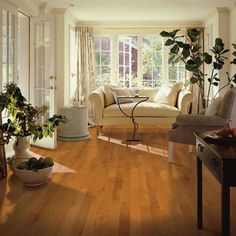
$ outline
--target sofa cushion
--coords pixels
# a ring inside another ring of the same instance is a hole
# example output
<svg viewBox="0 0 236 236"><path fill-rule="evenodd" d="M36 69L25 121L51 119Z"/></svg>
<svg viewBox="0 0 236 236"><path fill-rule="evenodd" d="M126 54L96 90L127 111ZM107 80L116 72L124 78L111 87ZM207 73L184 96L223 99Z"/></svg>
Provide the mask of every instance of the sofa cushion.
<svg viewBox="0 0 236 236"><path fill-rule="evenodd" d="M167 104L150 102L143 102L137 106L134 111L134 116L145 117L175 117L180 114L180 111L175 107ZM112 104L104 109L103 112L103 116L106 117L121 117L125 115L120 111L120 110L117 104ZM131 115L132 110L136 102L132 103L128 103L122 104L120 105L122 109L126 114Z"/></svg>
<svg viewBox="0 0 236 236"><path fill-rule="evenodd" d="M114 97L112 93L112 89L117 88L119 88L119 86L115 85L104 85L103 88L104 95L105 101L105 106L108 106L115 103L115 101Z"/></svg>
<svg viewBox="0 0 236 236"><path fill-rule="evenodd" d="M134 89L122 88L114 88L112 89L111 89L116 103L118 103L117 98L117 96L127 96L127 97L131 96L135 96L135 92ZM119 101L120 104L124 103L128 103L133 102L133 99L131 98L120 98Z"/></svg>
<svg viewBox="0 0 236 236"><path fill-rule="evenodd" d="M154 102L154 99L156 95L159 90L159 88L143 88L141 89L140 89L138 93L140 97L141 96L147 96L149 97L148 102Z"/></svg>
<svg viewBox="0 0 236 236"><path fill-rule="evenodd" d="M219 116L220 116L228 120L229 120L233 117L230 116L232 116L231 111L232 113L232 108L235 102L236 98L236 88L233 88L226 92L226 93L223 98L222 104L221 104L219 112Z"/></svg>
<svg viewBox="0 0 236 236"><path fill-rule="evenodd" d="M158 91L154 99L155 102L158 102L168 104L173 106L177 105L176 104L178 93L180 90L183 84L181 83L178 83L174 84L163 84Z"/></svg>
<svg viewBox="0 0 236 236"><path fill-rule="evenodd" d="M214 116L218 115L221 104L223 99L222 97L217 97L219 98L214 99L209 105L206 110L205 115L210 116Z"/></svg>

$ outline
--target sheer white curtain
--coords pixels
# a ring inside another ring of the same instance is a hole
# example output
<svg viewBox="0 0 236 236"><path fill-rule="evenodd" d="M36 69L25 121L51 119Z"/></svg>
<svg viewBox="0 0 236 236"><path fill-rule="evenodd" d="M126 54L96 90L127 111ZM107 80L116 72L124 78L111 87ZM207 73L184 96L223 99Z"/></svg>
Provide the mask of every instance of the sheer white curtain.
<svg viewBox="0 0 236 236"><path fill-rule="evenodd" d="M88 96L90 92L96 88L96 74L95 53L95 43L93 33L93 29L88 27L77 27L76 30L77 30L78 42L78 72L77 95L78 99L82 104L83 105L88 107L89 117L89 122L92 123L91 118L91 109L89 105Z"/></svg>

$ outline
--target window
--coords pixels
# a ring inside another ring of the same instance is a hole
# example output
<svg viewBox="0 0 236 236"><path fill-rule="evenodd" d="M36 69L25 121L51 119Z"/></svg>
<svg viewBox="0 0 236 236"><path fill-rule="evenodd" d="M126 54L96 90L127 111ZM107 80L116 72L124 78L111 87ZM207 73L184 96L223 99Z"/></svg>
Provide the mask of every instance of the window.
<svg viewBox="0 0 236 236"><path fill-rule="evenodd" d="M142 79L143 77L142 83L143 87L155 87L160 86L162 78L163 66L162 51L163 53L162 46L162 40L160 36L156 36L152 35L154 36L147 36L143 37L142 47L143 61L142 65L143 69L143 74Z"/></svg>
<svg viewBox="0 0 236 236"><path fill-rule="evenodd" d="M133 87L137 86L138 81L137 80L137 36L119 36L118 39L118 49L119 57L118 68L119 76L118 80L120 84L124 87Z"/></svg>
<svg viewBox="0 0 236 236"><path fill-rule="evenodd" d="M139 33L130 35L128 34L112 34L104 36L100 34L95 35L96 47L97 84L98 87L103 84L112 83L114 82L124 87L150 87L154 88L159 86L165 82L169 82L173 83L185 80L185 67L183 63L179 63L175 65L168 64L168 49L164 45L164 40L158 33L152 34L145 34Z"/></svg>
<svg viewBox="0 0 236 236"><path fill-rule="evenodd" d="M111 40L109 37L99 36L95 38L95 45L96 61L97 81L97 86L99 86L102 84L109 84L111 81Z"/></svg>
<svg viewBox="0 0 236 236"><path fill-rule="evenodd" d="M183 81L183 78L185 78L185 64L182 62L180 61L174 64L169 63L168 70L168 80L173 83L179 82ZM178 38L178 40L184 42L184 38ZM170 46L169 48L168 52L170 50Z"/></svg>

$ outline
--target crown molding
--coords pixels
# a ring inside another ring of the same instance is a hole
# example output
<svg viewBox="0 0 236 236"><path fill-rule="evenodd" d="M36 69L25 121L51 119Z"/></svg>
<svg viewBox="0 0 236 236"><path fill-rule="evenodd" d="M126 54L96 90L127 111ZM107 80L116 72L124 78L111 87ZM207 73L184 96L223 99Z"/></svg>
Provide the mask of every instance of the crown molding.
<svg viewBox="0 0 236 236"><path fill-rule="evenodd" d="M196 27L200 27L202 26L202 22L198 21L108 21L110 22L104 21L79 21L77 25L91 27L98 29L172 29L177 28Z"/></svg>

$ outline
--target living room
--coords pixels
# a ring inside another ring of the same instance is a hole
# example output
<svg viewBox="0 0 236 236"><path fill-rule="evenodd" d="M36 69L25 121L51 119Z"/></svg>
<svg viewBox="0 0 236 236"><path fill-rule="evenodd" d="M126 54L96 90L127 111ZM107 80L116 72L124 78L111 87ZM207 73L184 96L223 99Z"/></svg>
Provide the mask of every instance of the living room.
<svg viewBox="0 0 236 236"><path fill-rule="evenodd" d="M236 178L234 171L236 149L235 145L236 127L235 111L236 83L236 2L232 0L118 0L61 0L0 0L0 84L1 88L0 105L2 110L0 164L0 235L125 235L182 235L223 236L236 235L236 190L230 187L236 186Z"/></svg>

